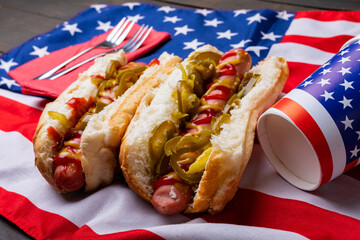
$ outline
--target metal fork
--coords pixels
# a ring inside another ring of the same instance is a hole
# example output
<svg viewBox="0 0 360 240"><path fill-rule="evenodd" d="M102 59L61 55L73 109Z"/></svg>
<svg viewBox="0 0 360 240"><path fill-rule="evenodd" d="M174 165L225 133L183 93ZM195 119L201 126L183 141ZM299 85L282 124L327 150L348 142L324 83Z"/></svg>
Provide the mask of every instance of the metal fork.
<svg viewBox="0 0 360 240"><path fill-rule="evenodd" d="M109 35L107 36L106 40L100 43L95 46L90 47L84 50L72 57L57 66L41 75L33 79L46 79L60 69L80 56L91 50L95 48L112 48L121 44L128 34L132 28L134 24L134 22L127 21L125 16L118 23L111 31Z"/></svg>
<svg viewBox="0 0 360 240"><path fill-rule="evenodd" d="M144 23L135 34L130 39L125 45L119 48L106 52L98 54L73 66L68 68L49 77L47 79L53 80L71 71L88 62L98 57L111 53L119 51L121 49L123 49L125 53L129 52L134 51L139 48L149 35L153 28L151 25L150 29L148 25L145 26Z"/></svg>

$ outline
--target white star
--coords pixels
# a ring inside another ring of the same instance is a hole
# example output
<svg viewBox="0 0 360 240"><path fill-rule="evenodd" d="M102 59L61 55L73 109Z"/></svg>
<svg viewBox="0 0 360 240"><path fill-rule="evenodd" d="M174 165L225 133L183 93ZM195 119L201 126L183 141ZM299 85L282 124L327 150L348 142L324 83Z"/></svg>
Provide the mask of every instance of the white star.
<svg viewBox="0 0 360 240"><path fill-rule="evenodd" d="M125 3L121 5L129 7L130 10L133 10L135 6L140 6L141 4L137 2L128 2L130 3Z"/></svg>
<svg viewBox="0 0 360 240"><path fill-rule="evenodd" d="M48 50L47 52L48 46L42 47L44 48L39 48L36 46L32 46L34 50L34 51L30 53L30 55L34 55L40 57L42 57L49 54Z"/></svg>
<svg viewBox="0 0 360 240"><path fill-rule="evenodd" d="M329 99L335 100L334 99L332 96L332 94L335 92L332 92L328 93L325 89L324 93L325 94L319 95L325 98L325 102L326 101Z"/></svg>
<svg viewBox="0 0 360 240"><path fill-rule="evenodd" d="M344 97L343 95L343 100L342 100L338 102L343 104L343 108L344 110L347 106L348 107L352 108L352 105L350 104L353 99L346 99L345 95Z"/></svg>
<svg viewBox="0 0 360 240"><path fill-rule="evenodd" d="M269 48L268 47L260 46L251 46L245 49L247 51L253 51L259 58L260 56L260 52L261 50L265 50Z"/></svg>
<svg viewBox="0 0 360 240"><path fill-rule="evenodd" d="M278 18L288 21L290 17L294 16L294 14L288 14L287 11L280 11L282 12L278 12L276 16Z"/></svg>
<svg viewBox="0 0 360 240"><path fill-rule="evenodd" d="M305 87L311 84L313 84L313 81L312 83L313 80L308 80L304 82L301 86Z"/></svg>
<svg viewBox="0 0 360 240"><path fill-rule="evenodd" d="M324 75L331 72L331 68L327 68L329 69L322 69L324 70L321 72L319 73Z"/></svg>
<svg viewBox="0 0 360 240"><path fill-rule="evenodd" d="M145 17L138 14L134 16L127 16L128 20L128 21L132 21L136 23L140 20L145 18Z"/></svg>
<svg viewBox="0 0 360 240"><path fill-rule="evenodd" d="M329 61L327 62L321 66L321 68L325 68L326 66L330 65L330 62Z"/></svg>
<svg viewBox="0 0 360 240"><path fill-rule="evenodd" d="M202 16L206 16L214 11L211 10L205 9L198 9L194 12L197 13L204 15Z"/></svg>
<svg viewBox="0 0 360 240"><path fill-rule="evenodd" d="M231 40L231 37L236 35L239 33L232 33L230 32L232 31L228 30L225 32L217 32L218 37L216 38L218 39L225 38Z"/></svg>
<svg viewBox="0 0 360 240"><path fill-rule="evenodd" d="M225 23L222 21L218 21L217 18L212 19L214 20L204 20L205 22L204 26L210 26L217 27L219 23L220 24Z"/></svg>
<svg viewBox="0 0 360 240"><path fill-rule="evenodd" d="M352 85L353 81L352 82L348 82L345 78L344 81L344 83L340 84L338 84L345 87L345 91L349 88L355 89L354 88Z"/></svg>
<svg viewBox="0 0 360 240"><path fill-rule="evenodd" d="M198 42L197 38L196 40L195 38L193 41L189 42L184 42L185 46L183 49L185 50L186 49L191 49L196 50L199 46L204 44L204 42Z"/></svg>
<svg viewBox="0 0 360 240"><path fill-rule="evenodd" d="M339 53L341 54L339 55L343 56L344 54L349 52L349 49L345 49Z"/></svg>
<svg viewBox="0 0 360 240"><path fill-rule="evenodd" d="M349 71L351 67L347 68L342 67L342 69L338 71L338 72L342 74L343 77L346 73L352 74L351 73L350 71Z"/></svg>
<svg viewBox="0 0 360 240"><path fill-rule="evenodd" d="M72 24L68 24L66 21L64 24L64 28L61 29L64 31L70 31L68 32L72 35L70 36L75 36L73 35L77 32L82 33L82 30L77 27L79 25L76 23Z"/></svg>
<svg viewBox="0 0 360 240"><path fill-rule="evenodd" d="M321 84L322 87L327 84L331 85L330 84L329 82L330 78L328 79L325 79L321 78L321 82L320 80L317 84Z"/></svg>
<svg viewBox="0 0 360 240"><path fill-rule="evenodd" d="M247 18L248 22L249 20L248 25L249 25L254 22L256 21L260 23L261 23L262 20L266 20L268 19L262 16L258 13L257 14L251 17Z"/></svg>
<svg viewBox="0 0 360 240"><path fill-rule="evenodd" d="M159 10L156 11L162 11L168 14L169 12L173 11L177 10L176 9L169 6L163 6L157 9Z"/></svg>
<svg viewBox="0 0 360 240"><path fill-rule="evenodd" d="M2 85L6 85L8 89L12 88L10 87L14 85L16 86L20 86L19 84L14 81L16 80L10 79L6 79L8 78L1 77L0 86Z"/></svg>
<svg viewBox="0 0 360 240"><path fill-rule="evenodd" d="M96 28L96 30L104 30L102 31L106 32L112 28L114 26L109 25L112 23L109 21L105 23L101 21L97 20L99 21L97 21L98 25Z"/></svg>
<svg viewBox="0 0 360 240"><path fill-rule="evenodd" d="M234 17L236 17L241 14L245 14L250 10L246 10L242 9L240 10L236 10L232 11L234 12Z"/></svg>
<svg viewBox="0 0 360 240"><path fill-rule="evenodd" d="M352 61L349 59L350 57L349 55L348 57L344 58L346 57L342 57L342 59L337 62L341 62L343 64L348 61Z"/></svg>
<svg viewBox="0 0 360 240"><path fill-rule="evenodd" d="M97 12L97 13L101 13L101 9L107 7L107 5L103 4L93 4L95 5L91 5L90 7L95 9Z"/></svg>
<svg viewBox="0 0 360 240"><path fill-rule="evenodd" d="M358 135L358 139L356 140L360 140L360 131L356 131L356 132Z"/></svg>
<svg viewBox="0 0 360 240"><path fill-rule="evenodd" d="M187 35L188 32L194 31L194 29L188 28L188 25L186 25L182 27L177 27L173 28L176 30L175 36L179 34L182 34Z"/></svg>
<svg viewBox="0 0 360 240"><path fill-rule="evenodd" d="M13 58L11 59L7 62L6 62L2 59L0 59L0 69L4 69L7 72L9 72L10 68L14 66L18 65L18 63L12 61L14 60Z"/></svg>
<svg viewBox="0 0 360 240"><path fill-rule="evenodd" d="M355 120L351 119L350 121L346 115L346 119L344 121L340 121L345 125L345 129L344 129L345 131L348 127L349 128L353 129L352 124L352 122Z"/></svg>
<svg viewBox="0 0 360 240"><path fill-rule="evenodd" d="M246 43L253 41L249 39L247 40L241 40L239 43L235 44L230 44L231 47L236 48L244 48Z"/></svg>
<svg viewBox="0 0 360 240"><path fill-rule="evenodd" d="M261 39L265 40L266 39L273 40L271 41L276 41L276 38L279 38L283 36L281 35L274 35L274 32L268 33L267 34L261 31L260 33L263 35Z"/></svg>
<svg viewBox="0 0 360 240"><path fill-rule="evenodd" d="M175 24L176 22L181 21L182 21L182 19L177 17L177 16L170 17L166 16L165 15L163 23L164 22L171 22Z"/></svg>
<svg viewBox="0 0 360 240"><path fill-rule="evenodd" d="M352 155L351 156L350 158L355 157L357 157L358 153L360 150L360 149L357 148L357 144L354 149L355 150L350 151Z"/></svg>

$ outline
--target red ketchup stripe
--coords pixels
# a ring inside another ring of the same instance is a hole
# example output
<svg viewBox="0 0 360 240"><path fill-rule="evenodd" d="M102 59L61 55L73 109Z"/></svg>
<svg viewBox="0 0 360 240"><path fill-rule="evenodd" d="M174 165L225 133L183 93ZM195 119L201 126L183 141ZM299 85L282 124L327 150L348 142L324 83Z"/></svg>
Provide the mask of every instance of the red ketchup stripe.
<svg viewBox="0 0 360 240"><path fill-rule="evenodd" d="M21 228L23 231L36 239L62 239L66 240L73 239L95 239L93 240L102 239L110 240L125 239L151 239L155 240L163 238L149 231L140 229L103 235L96 234L89 226L84 225L79 228L73 223L60 215L45 211L37 207L25 197L16 193L8 191L0 187L0 214Z"/></svg>
<svg viewBox="0 0 360 240"><path fill-rule="evenodd" d="M312 117L303 107L296 102L288 98L284 98L273 106L273 107L281 111L289 117L303 133L307 138L310 142L314 149L318 157L322 173L322 177L320 185L322 185L330 180L332 175L333 169L333 164L332 159L331 152L326 139L324 135L314 119Z"/></svg>

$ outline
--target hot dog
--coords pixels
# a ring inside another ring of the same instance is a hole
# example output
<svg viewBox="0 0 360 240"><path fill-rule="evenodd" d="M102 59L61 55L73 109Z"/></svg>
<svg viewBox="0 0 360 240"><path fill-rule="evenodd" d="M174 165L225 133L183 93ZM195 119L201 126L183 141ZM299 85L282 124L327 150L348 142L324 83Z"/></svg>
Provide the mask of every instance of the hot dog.
<svg viewBox="0 0 360 240"><path fill-rule="evenodd" d="M192 213L207 211L211 214L219 213L235 194L245 167L251 155L255 134L256 120L262 112L273 104L280 93L288 76L288 68L285 60L278 57L270 57L251 69L251 57L242 49L233 49L224 54L212 46L207 45L198 49L189 55L157 90L145 96L126 132L121 146L119 159L122 171L129 186L144 199L152 203L156 210L165 215L174 214L181 212Z"/></svg>
<svg viewBox="0 0 360 240"><path fill-rule="evenodd" d="M47 182L60 193L73 192L80 190L91 191L99 187L108 185L113 181L118 165L118 156L120 141L142 98L148 90L157 87L180 59L164 52L155 63L148 66L143 63L127 63L125 53L121 51L96 59L94 64L75 81L54 101L47 104L40 118L33 140L35 159L35 164Z"/></svg>

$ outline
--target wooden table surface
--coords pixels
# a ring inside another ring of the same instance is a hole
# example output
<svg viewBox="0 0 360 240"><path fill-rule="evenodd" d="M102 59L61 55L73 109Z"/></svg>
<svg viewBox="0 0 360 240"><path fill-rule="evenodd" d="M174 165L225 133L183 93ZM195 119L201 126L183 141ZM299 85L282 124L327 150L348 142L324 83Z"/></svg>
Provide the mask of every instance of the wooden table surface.
<svg viewBox="0 0 360 240"><path fill-rule="evenodd" d="M87 8L93 4L104 4L115 5L132 1L110 0L104 0L100 1L92 0L15 0L0 0L0 55L23 43L34 36L48 31L58 25L74 16L79 12ZM229 10L242 9L258 9L267 8L277 10L299 11L314 10L360 10L360 0L261 0L196 0L174 0L158 1L150 0L146 3L168 6L186 8L196 8L219 9ZM0 240L5 239L11 240L32 239L15 225L9 222L4 218L0 216ZM136 1L140 3L145 1Z"/></svg>

